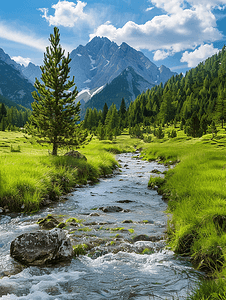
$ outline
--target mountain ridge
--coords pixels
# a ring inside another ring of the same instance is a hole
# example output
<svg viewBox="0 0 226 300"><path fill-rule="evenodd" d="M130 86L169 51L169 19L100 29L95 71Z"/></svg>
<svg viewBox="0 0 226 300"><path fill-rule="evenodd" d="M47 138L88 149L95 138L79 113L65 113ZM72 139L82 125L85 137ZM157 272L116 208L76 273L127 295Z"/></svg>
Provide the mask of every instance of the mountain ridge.
<svg viewBox="0 0 226 300"><path fill-rule="evenodd" d="M177 74L170 71L170 69L164 66L158 67L152 62L140 51L134 49L124 42L119 46L105 37L95 37L84 46L80 45L70 53L71 62L70 63L70 75L71 79L75 76L75 83L79 92L85 90L89 91L82 98L81 93L79 100L84 104L94 96L97 99L98 92L106 90L106 85L109 84L129 67L131 67L135 73L140 76L141 85L136 84L136 93L131 90L131 82L133 75L127 75L132 77L127 77L127 83L124 77L124 89L127 90L127 101L133 101L137 91L141 93L147 89L153 87L161 82L165 83L172 75ZM9 90L6 91L4 85L0 84L0 93L4 96L19 104L30 108L33 101L32 95L28 95L34 88L32 85L37 77L40 81L41 75L41 71L39 67L30 62L27 66L21 65L12 60L9 55L5 53L3 49L0 49L0 59L11 68L15 77L12 81L12 86L14 86L14 90L11 94ZM112 99L117 98L117 94L111 89L113 94L111 96ZM15 87L17 81L25 88ZM7 77L8 83L8 87L10 86L9 77ZM121 85L117 80L121 88L116 90L122 89ZM0 69L0 73L5 71ZM18 72L16 74L13 69ZM144 90L141 86L144 85Z"/></svg>

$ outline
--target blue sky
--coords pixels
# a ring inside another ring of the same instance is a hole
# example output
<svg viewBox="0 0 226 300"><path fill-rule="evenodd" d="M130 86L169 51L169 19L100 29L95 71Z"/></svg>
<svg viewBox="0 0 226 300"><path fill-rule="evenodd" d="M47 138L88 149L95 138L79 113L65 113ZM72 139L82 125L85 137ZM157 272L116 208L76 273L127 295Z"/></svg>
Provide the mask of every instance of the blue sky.
<svg viewBox="0 0 226 300"><path fill-rule="evenodd" d="M17 62L26 64L30 61L41 66L45 49L49 43L48 38L54 26L59 26L62 45L69 53L80 44L84 45L95 36L105 36L119 45L124 42L141 51L158 66L163 64L179 73L196 66L199 62L216 53L226 44L226 0L108 0L64 1L54 0L10 0L1 2L0 11L0 47Z"/></svg>

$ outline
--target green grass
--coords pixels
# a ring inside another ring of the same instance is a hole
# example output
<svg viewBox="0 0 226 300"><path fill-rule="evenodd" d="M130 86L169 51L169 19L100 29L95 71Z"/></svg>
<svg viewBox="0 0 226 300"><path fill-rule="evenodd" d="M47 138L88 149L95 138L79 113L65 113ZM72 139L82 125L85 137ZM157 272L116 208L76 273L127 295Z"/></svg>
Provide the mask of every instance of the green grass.
<svg viewBox="0 0 226 300"><path fill-rule="evenodd" d="M88 247L86 244L80 244L73 246L74 256L76 257L80 255L85 255L86 253L86 251Z"/></svg>
<svg viewBox="0 0 226 300"><path fill-rule="evenodd" d="M137 139L130 139L128 135L122 135L111 141L100 141L95 138L86 146L78 150L87 157L87 162L63 156L65 150L60 152L58 157L53 157L48 154L48 147L36 144L33 139L24 137L21 132L0 132L0 206L8 206L11 211L31 211L38 210L47 196L56 201L60 195L69 191L76 183L83 184L89 180L96 181L100 177L111 173L116 166L115 153L133 151L137 148L143 148L142 154L146 160L158 160L168 165L176 163L175 167L166 172L165 179L158 177L151 177L150 184L159 185L159 192L163 193L168 199L168 210L172 215L167 228L169 246L178 254L190 256L196 267L207 272L213 280L201 282L198 288L189 299L225 299L226 253L226 145L225 129L220 129L217 136L213 140L210 134L202 137L193 139L184 135L183 131L178 130L176 138L165 138L158 141L154 136L151 143L144 143ZM211 291L215 298L209 298L207 291ZM21 150L13 153L11 149ZM115 231L120 229L115 227Z"/></svg>
<svg viewBox="0 0 226 300"><path fill-rule="evenodd" d="M112 142L106 141L104 142L94 138L91 143L78 150L87 157L87 161L77 159L62 155L68 151L64 150L59 151L59 156L55 157L49 155L50 149L46 146L42 146L38 144L30 137L26 136L21 132L4 132L0 131L0 160L1 164L0 171L0 207L7 207L11 211L24 211L29 212L39 210L46 198L54 201L59 199L60 195L68 192L77 184L85 184L89 181L96 182L99 177L111 174L113 170L118 164L113 153L116 152L134 151L134 148L140 141L135 139L128 142L128 136L120 136L117 140Z"/></svg>
<svg viewBox="0 0 226 300"><path fill-rule="evenodd" d="M168 240L169 244L174 251L180 255L191 256L193 262L198 269L205 271L214 278L224 277L224 270L226 266L226 161L226 139L225 130L220 130L217 137L212 140L210 135L206 135L200 138L191 139L184 135L182 131L178 131L177 138L169 139L165 139L160 143L156 141L144 147L143 154L147 160L160 159L162 163L169 164L176 163L175 167L166 172L165 180L158 177L152 177L149 182L149 186L160 185L160 193L165 194L168 199L168 211L173 215L168 224ZM214 279L209 284L215 293L221 295L221 289ZM202 298L200 294L196 299L226 299L224 298ZM225 282L220 285L226 288Z"/></svg>

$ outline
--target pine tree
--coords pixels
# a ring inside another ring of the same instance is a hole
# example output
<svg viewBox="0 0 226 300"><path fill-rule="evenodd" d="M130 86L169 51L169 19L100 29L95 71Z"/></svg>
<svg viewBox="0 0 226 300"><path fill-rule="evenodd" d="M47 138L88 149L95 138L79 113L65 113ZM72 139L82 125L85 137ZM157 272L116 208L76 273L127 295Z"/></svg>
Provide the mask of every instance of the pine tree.
<svg viewBox="0 0 226 300"><path fill-rule="evenodd" d="M7 111L5 107L4 103L1 103L0 118L0 122L2 118L5 117L6 117L7 113Z"/></svg>
<svg viewBox="0 0 226 300"><path fill-rule="evenodd" d="M218 120L221 120L222 125L222 129L224 126L224 122L226 119L226 100L225 95L226 97L226 90L222 88L224 87L221 84L219 87L219 91L217 100L216 105L216 116Z"/></svg>
<svg viewBox="0 0 226 300"><path fill-rule="evenodd" d="M33 92L32 95L35 100L32 104L33 111L28 128L28 132L39 138L39 143L50 143L52 146L52 155L57 155L58 146L77 146L84 142L87 135L81 132L77 123L79 119L80 103L76 105L74 103L74 99L78 93L73 80L69 80L69 75L70 69L69 64L71 60L68 53L67 57L64 56L64 51L60 44L60 37L59 30L56 26L54 29L54 34L51 34L49 40L51 45L46 48L46 52L44 55L44 65L40 67L42 74L41 78L42 84L37 78L34 85L38 92Z"/></svg>
<svg viewBox="0 0 226 300"><path fill-rule="evenodd" d="M105 120L108 112L108 107L106 103L107 102L105 102L102 113L102 124L105 124Z"/></svg>

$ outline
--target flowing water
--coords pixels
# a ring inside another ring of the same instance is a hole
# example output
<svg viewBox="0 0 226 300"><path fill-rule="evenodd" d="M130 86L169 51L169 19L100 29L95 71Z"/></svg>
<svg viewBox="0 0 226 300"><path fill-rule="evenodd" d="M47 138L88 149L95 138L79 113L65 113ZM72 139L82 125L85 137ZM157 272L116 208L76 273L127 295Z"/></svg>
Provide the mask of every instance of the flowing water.
<svg viewBox="0 0 226 300"><path fill-rule="evenodd" d="M0 215L0 298L5 299L41 300L50 299L82 299L96 300L109 299L113 300L124 299L135 299L139 300L148 299L184 299L194 286L200 274L194 270L188 261L177 256L170 250L165 249L164 233L168 217L165 212L167 205L156 191L146 188L151 172L155 169L163 173L165 167L155 162L145 162L129 153L119 155L118 159L122 167L120 172L110 178L101 179L98 184L75 189L67 198L32 216L20 214ZM71 263L57 265L50 267L23 267L12 259L9 254L10 244L13 239L22 233L35 231L40 229L37 220L48 214L59 215L65 222L65 218L74 217L83 221L80 227L68 227L68 232L73 244L85 243L94 245L87 254L73 259ZM100 208L109 206L120 207L120 212L105 212Z"/></svg>

